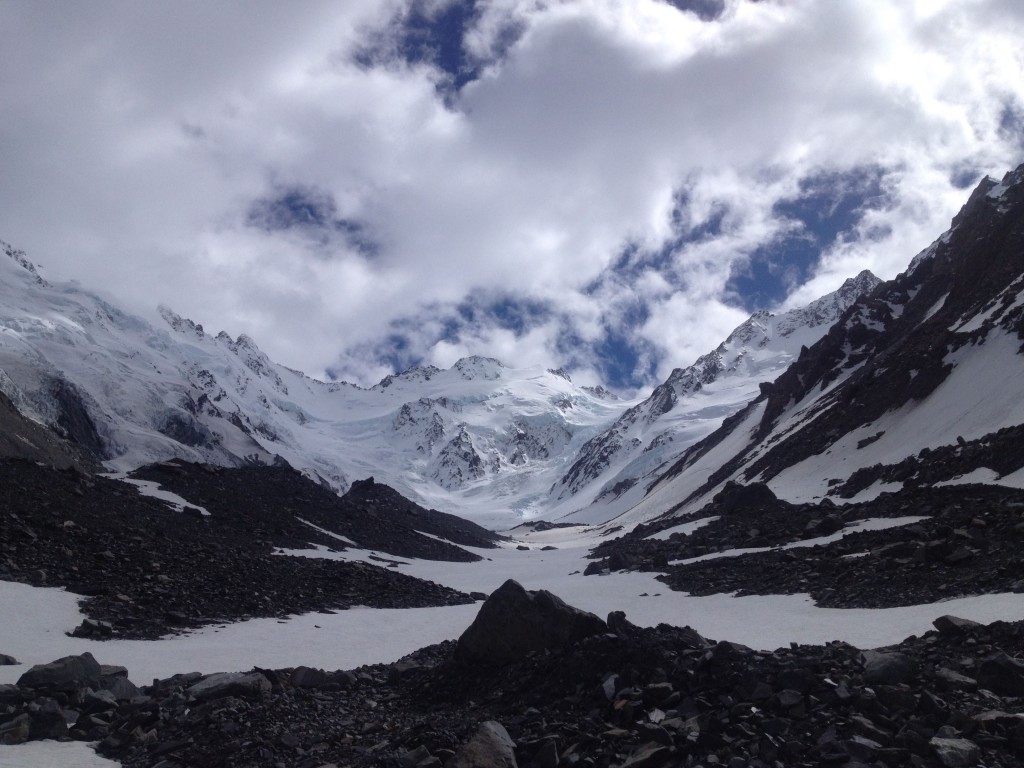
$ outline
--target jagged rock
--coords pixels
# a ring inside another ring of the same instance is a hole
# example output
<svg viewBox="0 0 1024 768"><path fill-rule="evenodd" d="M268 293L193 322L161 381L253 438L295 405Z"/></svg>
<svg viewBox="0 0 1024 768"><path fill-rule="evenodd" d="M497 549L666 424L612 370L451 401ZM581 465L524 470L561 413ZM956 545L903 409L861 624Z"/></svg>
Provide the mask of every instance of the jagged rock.
<svg viewBox="0 0 1024 768"><path fill-rule="evenodd" d="M941 633L946 634L959 634L982 625L978 622L949 615L945 615L935 619L932 623L935 628Z"/></svg>
<svg viewBox="0 0 1024 768"><path fill-rule="evenodd" d="M301 688L315 688L324 685L329 679L328 673L320 669L315 669L304 666L299 666L294 669L290 678L291 685Z"/></svg>
<svg viewBox="0 0 1024 768"><path fill-rule="evenodd" d="M246 673L214 673L188 688L188 694L200 700L210 700L230 696L256 697L271 690L271 684L265 675L259 672L250 672Z"/></svg>
<svg viewBox="0 0 1024 768"><path fill-rule="evenodd" d="M982 661L978 668L977 681L980 686L996 693L1011 696L1024 696L1024 663L1010 657L1004 652L1000 651L988 657Z"/></svg>
<svg viewBox="0 0 1024 768"><path fill-rule="evenodd" d="M517 768L515 753L515 743L501 724L495 721L486 721L480 725L473 737L465 744L447 764L445 768Z"/></svg>
<svg viewBox="0 0 1024 768"><path fill-rule="evenodd" d="M77 656L67 656L49 663L34 666L24 673L17 682L18 687L23 687L44 690L73 691L86 687L96 687L100 685L102 669L91 653L87 652Z"/></svg>
<svg viewBox="0 0 1024 768"><path fill-rule="evenodd" d="M727 512L734 509L769 506L777 504L779 500L766 483L756 482L745 485L730 481L723 488L713 499L714 503L721 505L722 509Z"/></svg>
<svg viewBox="0 0 1024 768"><path fill-rule="evenodd" d="M969 740L960 738L936 738L931 739L929 743L941 765L947 768L963 768L976 765L981 755L981 751L977 744Z"/></svg>
<svg viewBox="0 0 1024 768"><path fill-rule="evenodd" d="M593 614L573 608L546 590L528 591L514 580L508 580L484 602L476 618L458 640L456 655L463 660L492 665L504 665L519 659L534 651L559 649L592 635L608 631L605 622Z"/></svg>
<svg viewBox="0 0 1024 768"><path fill-rule="evenodd" d="M23 713L6 722L0 724L0 744L7 745L14 745L23 743L28 741L31 727L32 719L27 713Z"/></svg>
<svg viewBox="0 0 1024 768"><path fill-rule="evenodd" d="M667 763L671 756L671 750L662 744L652 742L643 744L636 748L622 764L620 768L656 768Z"/></svg>
<svg viewBox="0 0 1024 768"><path fill-rule="evenodd" d="M110 637L113 633L113 626L110 622L91 619L86 619L71 633L73 637Z"/></svg>
<svg viewBox="0 0 1024 768"><path fill-rule="evenodd" d="M875 651L865 651L863 655L865 660L864 673L865 681L873 685L896 685L907 682L916 674L917 665L914 660L902 654L896 653L882 653Z"/></svg>

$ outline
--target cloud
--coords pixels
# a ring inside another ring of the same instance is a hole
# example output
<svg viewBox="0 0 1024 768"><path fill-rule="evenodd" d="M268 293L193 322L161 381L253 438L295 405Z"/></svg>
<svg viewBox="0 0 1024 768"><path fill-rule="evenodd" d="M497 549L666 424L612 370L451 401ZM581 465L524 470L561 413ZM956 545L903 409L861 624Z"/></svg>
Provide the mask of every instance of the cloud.
<svg viewBox="0 0 1024 768"><path fill-rule="evenodd" d="M714 346L757 304L809 301L865 267L890 278L941 231L983 173L1000 174L1023 159L1024 8L1011 0L911 3L895 0L661 2L499 0L467 4L445 0L159 5L110 0L73 5L43 1L0 6L5 42L0 143L6 155L0 193L0 235L42 263L51 279L74 278L151 317L161 302L211 328L252 335L273 358L316 375L336 375L369 384L398 365L444 363L463 353L495 355L510 365L566 366L593 384L600 378L624 391L645 387Z"/></svg>

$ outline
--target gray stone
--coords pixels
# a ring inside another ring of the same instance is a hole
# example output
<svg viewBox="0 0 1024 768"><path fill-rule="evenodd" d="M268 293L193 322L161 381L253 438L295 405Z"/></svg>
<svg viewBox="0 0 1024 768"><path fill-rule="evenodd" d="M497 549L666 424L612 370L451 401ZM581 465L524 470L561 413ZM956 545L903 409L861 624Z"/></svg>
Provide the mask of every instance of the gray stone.
<svg viewBox="0 0 1024 768"><path fill-rule="evenodd" d="M975 765L981 756L981 751L977 744L969 740L960 738L941 738L937 737L931 739L929 743L940 764L946 768L964 768Z"/></svg>
<svg viewBox="0 0 1024 768"><path fill-rule="evenodd" d="M865 662L864 679L870 685L896 685L910 681L917 674L917 665L914 660L900 653L884 653L870 650L862 652Z"/></svg>
<svg viewBox="0 0 1024 768"><path fill-rule="evenodd" d="M496 721L486 721L480 725L473 737L464 745L446 765L446 768L518 768L515 756L515 744L504 727Z"/></svg>
<svg viewBox="0 0 1024 768"><path fill-rule="evenodd" d="M31 727L31 717L27 714L22 714L7 722L0 724L0 744L5 745L14 745L23 743L28 740Z"/></svg>
<svg viewBox="0 0 1024 768"><path fill-rule="evenodd" d="M290 682L293 686L301 688L312 688L321 687L329 681L329 676L325 671L304 666L299 666L294 669L290 678Z"/></svg>
<svg viewBox="0 0 1024 768"><path fill-rule="evenodd" d="M0 654L0 666L15 665L19 663L14 657L6 654Z"/></svg>
<svg viewBox="0 0 1024 768"><path fill-rule="evenodd" d="M109 691L119 701L127 701L142 696L142 692L138 687L125 677L106 678L103 682L104 690Z"/></svg>
<svg viewBox="0 0 1024 768"><path fill-rule="evenodd" d="M1001 695L1016 696L1024 696L1024 664L1001 651L988 657L981 662L978 669L977 680L978 685Z"/></svg>
<svg viewBox="0 0 1024 768"><path fill-rule="evenodd" d="M932 622L934 627L942 634L961 634L970 629L983 626L978 622L949 615L944 615L936 619Z"/></svg>
<svg viewBox="0 0 1024 768"><path fill-rule="evenodd" d="M270 692L272 686L270 682L262 673L256 672L246 673L214 673L188 688L188 694L200 700L210 700L228 696L253 697Z"/></svg>
<svg viewBox="0 0 1024 768"><path fill-rule="evenodd" d="M48 690L74 691L84 687L98 687L101 679L101 667L90 653L86 652L78 656L67 656L49 663L33 666L20 677L17 683L18 687L27 687Z"/></svg>
<svg viewBox="0 0 1024 768"><path fill-rule="evenodd" d="M977 681L973 678L969 677L947 668L942 667L937 669L935 675L937 680L941 681L944 688L948 690L954 690L975 691L978 687Z"/></svg>
<svg viewBox="0 0 1024 768"><path fill-rule="evenodd" d="M505 665L522 658L534 651L553 650L566 647L584 638L607 631L607 624L595 615L570 606L546 590L528 591L513 580L508 580L492 594L482 606L476 618L459 639L456 649L456 657L462 660L494 665Z"/></svg>
<svg viewBox="0 0 1024 768"><path fill-rule="evenodd" d="M664 764L671 758L671 752L668 747L654 743L646 743L638 746L621 765L621 768L655 768Z"/></svg>

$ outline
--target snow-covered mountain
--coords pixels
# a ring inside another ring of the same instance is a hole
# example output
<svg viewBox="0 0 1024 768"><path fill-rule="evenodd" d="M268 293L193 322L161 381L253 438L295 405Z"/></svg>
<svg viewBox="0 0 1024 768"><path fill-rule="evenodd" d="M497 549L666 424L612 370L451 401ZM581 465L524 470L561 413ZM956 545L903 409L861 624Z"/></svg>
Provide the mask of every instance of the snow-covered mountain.
<svg viewBox="0 0 1024 768"><path fill-rule="evenodd" d="M648 481L680 452L718 427L724 418L737 411L759 394L760 385L777 377L798 357L802 349L818 341L857 298L872 291L881 281L867 270L846 281L838 290L803 307L776 315L761 310L734 330L724 342L686 368L678 368L642 402L627 409L609 429L587 442L552 490L554 509L570 511L572 520L602 521L628 508L641 498Z"/></svg>
<svg viewBox="0 0 1024 768"><path fill-rule="evenodd" d="M202 327L162 306L163 328L154 327L78 286L47 283L23 253L7 246L0 268L0 390L23 415L51 427L113 470L126 471L147 463L175 458L231 466L285 462L341 492L360 477L375 476L419 503L494 522L512 523L518 516L560 517L596 503L586 520L606 520L637 500L641 482L757 394L759 384L777 376L807 344L812 344L857 296L878 282L866 272L808 307L776 316L761 311L737 328L723 344L688 367L677 370L642 403L624 403L600 388L578 387L562 370L512 369L491 358L467 357L445 371L429 365L389 376L368 390L345 382L324 383L272 362L248 336L209 335Z"/></svg>
<svg viewBox="0 0 1024 768"><path fill-rule="evenodd" d="M680 514L700 508L729 482L764 482L780 498L791 502L863 500L898 489L971 482L1024 487L1024 193L1024 164L1000 180L984 179L944 234L911 262L909 270L858 299L820 341L803 351L797 360L753 401L705 439L688 449L623 519L650 519L665 513Z"/></svg>
<svg viewBox="0 0 1024 768"><path fill-rule="evenodd" d="M569 455L618 416L624 406L610 394L577 386L559 371L509 369L496 360L478 357L459 360L449 371L425 366L388 377L369 390L345 383L324 383L272 362L248 336L208 335L202 327L162 307L166 328L156 328L76 286L51 284L42 279L23 253L7 247L9 258L0 259L0 391L25 415L56 430L115 470L128 470L150 462L175 458L232 466L284 461L342 492L355 480L372 475L425 504L482 518L495 511L506 520L544 495Z"/></svg>

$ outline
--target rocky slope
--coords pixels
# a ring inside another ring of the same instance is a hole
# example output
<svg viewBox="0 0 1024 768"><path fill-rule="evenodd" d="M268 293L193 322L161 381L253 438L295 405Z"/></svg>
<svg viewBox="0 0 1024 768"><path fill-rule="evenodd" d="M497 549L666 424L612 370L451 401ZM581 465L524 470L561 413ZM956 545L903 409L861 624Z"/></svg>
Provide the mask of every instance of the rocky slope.
<svg viewBox="0 0 1024 768"><path fill-rule="evenodd" d="M140 475L186 493L193 505L176 512L167 502L141 495L136 487L120 481L87 475L73 468L58 470L27 461L2 460L0 470L0 579L42 586L62 586L87 597L81 607L90 620L78 631L94 637L156 638L167 633L227 621L347 608L356 605L393 608L468 603L475 598L386 568L395 556L462 561L480 559L454 542L475 547L494 547L495 535L466 521L417 507L373 480L357 483L343 499L288 468L229 468L171 463L145 469ZM339 551L353 546L377 551L376 564L275 555L278 550L318 547Z"/></svg>
<svg viewBox="0 0 1024 768"><path fill-rule="evenodd" d="M945 234L914 260L908 271L857 300L821 340L802 352L795 362L754 400L707 438L689 449L653 486L651 493L630 513L636 520L700 508L728 482L766 482L777 495L791 501L870 498L882 491L938 483L971 481L1021 486L1024 453L1015 437L1024 420L1024 221L1024 165L1000 181L983 180Z"/></svg>
<svg viewBox="0 0 1024 768"><path fill-rule="evenodd" d="M685 368L678 368L642 402L626 410L609 429L588 441L576 456L571 466L551 490L558 509L581 509L571 519L602 521L624 510L641 498L643 490L682 450L714 430L726 418L759 394L759 386L781 374L800 355L801 350L819 340L857 298L869 293L882 282L867 270L845 282L839 289L806 306L777 315L764 311L755 313L716 348Z"/></svg>

